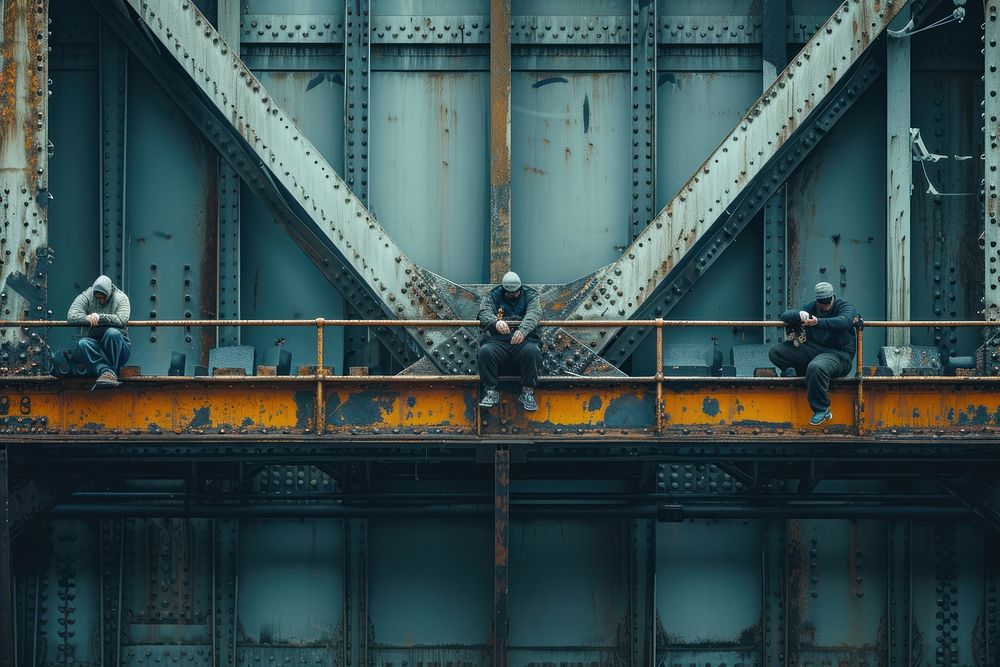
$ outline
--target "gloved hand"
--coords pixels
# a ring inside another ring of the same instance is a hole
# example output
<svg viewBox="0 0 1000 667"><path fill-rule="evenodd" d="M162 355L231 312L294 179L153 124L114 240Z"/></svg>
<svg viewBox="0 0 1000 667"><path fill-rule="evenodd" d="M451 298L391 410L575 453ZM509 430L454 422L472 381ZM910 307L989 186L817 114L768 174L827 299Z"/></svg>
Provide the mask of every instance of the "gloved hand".
<svg viewBox="0 0 1000 667"><path fill-rule="evenodd" d="M799 313L800 319L802 323L806 323L810 320L811 316L807 311L801 310Z"/></svg>

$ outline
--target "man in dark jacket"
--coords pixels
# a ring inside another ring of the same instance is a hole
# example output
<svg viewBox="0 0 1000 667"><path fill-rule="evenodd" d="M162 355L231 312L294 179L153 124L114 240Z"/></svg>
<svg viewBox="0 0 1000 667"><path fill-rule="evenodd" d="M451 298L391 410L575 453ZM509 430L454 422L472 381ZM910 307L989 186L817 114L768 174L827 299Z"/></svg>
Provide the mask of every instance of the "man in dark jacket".
<svg viewBox="0 0 1000 667"><path fill-rule="evenodd" d="M534 393L541 361L540 342L537 331L538 323L541 318L541 307L537 291L522 284L518 274L509 271L503 278L501 284L490 290L481 300L479 318L484 334L478 353L478 365L485 393L479 405L484 408L493 408L501 401L498 389L498 371L501 364L511 359L519 367L521 378L521 388L520 401L526 411L538 410ZM518 325L509 325L507 320L521 321Z"/></svg>
<svg viewBox="0 0 1000 667"><path fill-rule="evenodd" d="M833 418L830 411L829 386L831 378L845 376L850 372L856 351L856 342L854 326L857 315L855 307L842 299L836 299L831 283L821 282L815 286L815 300L803 306L802 311L787 310L780 317L786 325L800 328L805 334L804 338L793 334L788 337L794 339L774 344L769 350L769 357L772 363L782 370L793 368L797 376L806 376L808 401L814 413L809 424L818 425Z"/></svg>
<svg viewBox="0 0 1000 667"><path fill-rule="evenodd" d="M106 276L101 274L94 284L75 298L68 311L67 320L70 324L81 325L84 336L79 339L75 355L78 361L86 365L89 375L98 377L94 387L115 386L119 384L117 374L121 367L127 362L130 351L130 343L127 332L127 324L130 317L130 303L127 295Z"/></svg>

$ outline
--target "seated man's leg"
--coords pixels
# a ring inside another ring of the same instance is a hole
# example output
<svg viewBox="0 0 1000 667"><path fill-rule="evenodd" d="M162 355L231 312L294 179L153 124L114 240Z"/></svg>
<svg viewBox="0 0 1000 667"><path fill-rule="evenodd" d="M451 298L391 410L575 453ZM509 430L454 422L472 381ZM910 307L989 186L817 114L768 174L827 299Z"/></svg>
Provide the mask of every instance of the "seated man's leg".
<svg viewBox="0 0 1000 667"><path fill-rule="evenodd" d="M768 351L768 356L771 362L782 372L789 368L795 369L797 375L801 376L805 374L806 368L816 352L810 350L808 345L797 347L789 341L783 341L772 345Z"/></svg>
<svg viewBox="0 0 1000 667"><path fill-rule="evenodd" d="M87 367L87 376L98 376L102 373L111 369L108 359L105 356L98 341L91 338L84 337L77 342L76 359Z"/></svg>
<svg viewBox="0 0 1000 667"><path fill-rule="evenodd" d="M522 388L532 388L537 387L539 371L541 367L541 352L538 344L533 341L526 340L518 345L512 346L510 355L512 360L517 364L520 374L520 379Z"/></svg>
<svg viewBox="0 0 1000 667"><path fill-rule="evenodd" d="M851 367L851 359L847 353L832 351L819 353L808 365L806 370L807 390L807 396L810 406L814 412L827 412L830 406L829 389L830 379L847 375Z"/></svg>
<svg viewBox="0 0 1000 667"><path fill-rule="evenodd" d="M104 333L100 342L100 346L108 363L112 371L117 375L121 367L127 363L130 353L130 343L123 333L119 330L114 328L108 328Z"/></svg>
<svg viewBox="0 0 1000 667"><path fill-rule="evenodd" d="M489 408L494 407L500 403L500 398L497 388L499 367L508 356L507 347L504 343L496 341L489 341L480 345L478 353L478 366L483 387L485 391L479 403L480 407Z"/></svg>

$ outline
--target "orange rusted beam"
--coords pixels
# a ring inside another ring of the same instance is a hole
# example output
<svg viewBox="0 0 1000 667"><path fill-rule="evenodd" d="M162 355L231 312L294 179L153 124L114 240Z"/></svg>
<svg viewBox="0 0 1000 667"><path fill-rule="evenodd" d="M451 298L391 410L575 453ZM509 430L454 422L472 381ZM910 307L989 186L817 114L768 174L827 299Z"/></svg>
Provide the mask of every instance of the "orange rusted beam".
<svg viewBox="0 0 1000 667"><path fill-rule="evenodd" d="M850 439L862 436L969 436L1000 441L1000 405L996 382L964 378L883 378L868 378L864 394L865 431L859 432L855 415L856 381L835 381L831 392L833 419L818 430L807 426L810 413L801 379L665 378L662 383L610 382L597 385L585 381L544 383L538 393L539 411L527 414L518 407L513 390L503 393L502 405L477 419L477 401L471 381L430 382L416 376L407 381L354 377L352 382L330 382L334 378L312 376L304 378L192 378L184 383L154 378L127 379L115 390L91 391L89 381L0 381L0 442L25 442L51 435L95 434L118 438L224 435L265 439L272 435L317 435L317 381L324 386L318 437L433 437L452 435L468 438L573 438L673 440L696 435L721 441L783 436L792 441L822 434ZM657 384L661 387L662 409L657 407Z"/></svg>

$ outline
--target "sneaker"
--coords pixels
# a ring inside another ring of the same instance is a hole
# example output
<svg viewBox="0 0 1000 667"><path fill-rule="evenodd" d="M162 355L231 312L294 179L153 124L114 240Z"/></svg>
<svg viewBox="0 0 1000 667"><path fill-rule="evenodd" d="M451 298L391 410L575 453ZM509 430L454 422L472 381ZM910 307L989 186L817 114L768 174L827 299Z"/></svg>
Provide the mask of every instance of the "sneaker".
<svg viewBox="0 0 1000 667"><path fill-rule="evenodd" d="M115 373L109 370L103 372L98 378L92 388L92 389L108 387L116 387L121 384L118 379Z"/></svg>
<svg viewBox="0 0 1000 667"><path fill-rule="evenodd" d="M814 426L822 425L821 424L832 419L832 415L831 411L827 410L825 411L819 411L815 412L811 419L809 423Z"/></svg>
<svg viewBox="0 0 1000 667"><path fill-rule="evenodd" d="M523 388L519 399L523 407L527 411L537 411L538 407L532 388Z"/></svg>
<svg viewBox="0 0 1000 667"><path fill-rule="evenodd" d="M494 388L491 388L486 390L485 394L479 402L479 406L483 408L492 408L496 406L500 403L500 396L498 391Z"/></svg>

